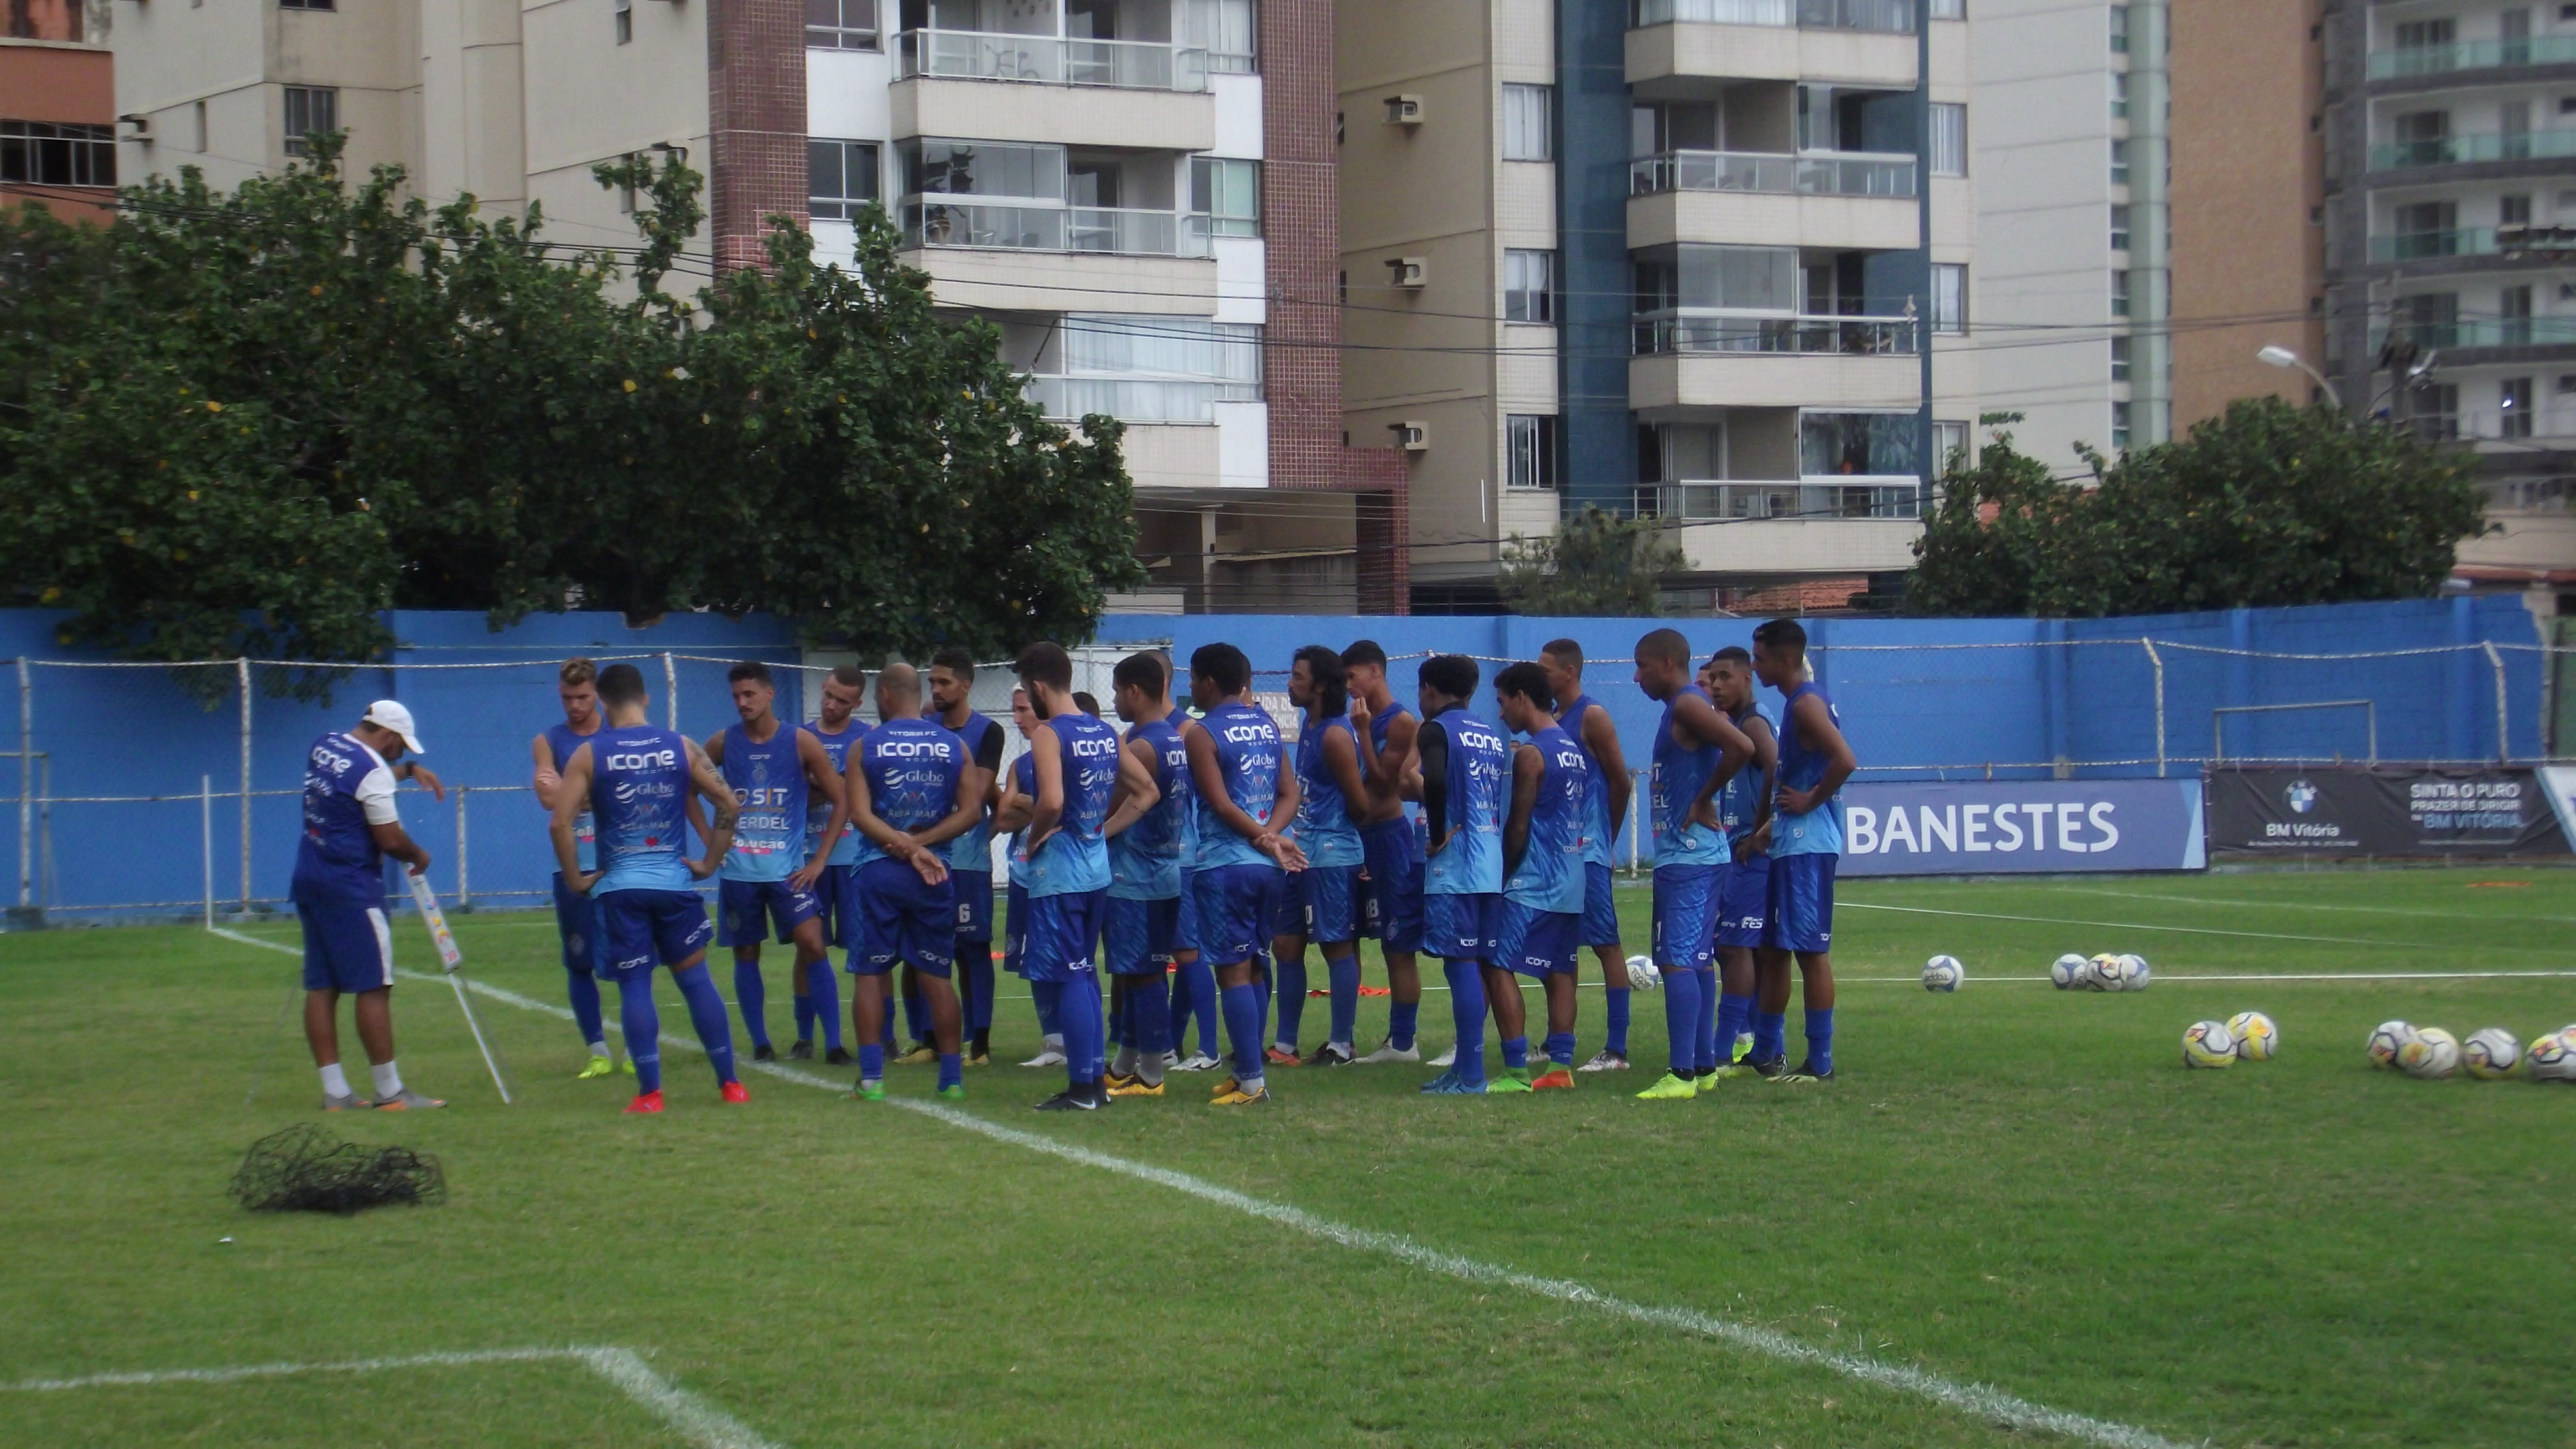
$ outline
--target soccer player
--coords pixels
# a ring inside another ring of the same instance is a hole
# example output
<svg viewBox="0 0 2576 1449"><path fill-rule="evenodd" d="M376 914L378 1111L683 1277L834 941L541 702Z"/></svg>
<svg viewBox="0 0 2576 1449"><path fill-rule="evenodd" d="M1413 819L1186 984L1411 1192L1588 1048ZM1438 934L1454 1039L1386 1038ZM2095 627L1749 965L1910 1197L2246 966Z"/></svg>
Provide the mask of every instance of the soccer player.
<svg viewBox="0 0 2576 1449"><path fill-rule="evenodd" d="M302 798L303 824L290 891L303 936L304 1028L322 1081L325 1111L427 1109L447 1104L405 1087L396 1063L390 1008L393 973L390 929L383 909L383 860L387 855L405 863L414 877L426 873L431 857L402 828L394 799L396 778L413 778L443 801L443 788L433 774L399 760L405 750L423 754L411 713L398 701L376 701L352 730L322 735L309 749ZM353 1021L372 1068L375 1094L371 1101L357 1097L339 1060L336 1005L344 992L354 996Z"/></svg>
<svg viewBox="0 0 2576 1449"><path fill-rule="evenodd" d="M1330 1009L1327 1038L1304 1064L1351 1065L1360 974L1358 946L1364 853L1356 817L1368 811L1341 655L1320 644L1296 650L1288 687L1291 704L1305 713L1293 760L1299 789L1298 813L1291 834L1308 860L1306 868L1287 878L1273 949L1277 975L1277 1024L1275 1046L1266 1056L1271 1064L1298 1066L1297 1045L1307 987L1304 953L1309 938L1320 945L1328 973Z"/></svg>
<svg viewBox="0 0 2576 1449"><path fill-rule="evenodd" d="M1300 848L1274 827L1295 818L1299 790L1293 769L1284 768L1276 722L1250 700L1251 666L1240 648L1216 642L1193 651L1190 690L1202 716L1181 730L1191 772L1191 802L1197 818L1195 870L1197 944L1213 970L1234 1062L1234 1072L1217 1087L1211 1105L1234 1108L1267 1101L1260 992L1254 980L1284 886L1284 873L1308 864Z"/></svg>
<svg viewBox="0 0 2576 1449"><path fill-rule="evenodd" d="M946 852L954 883L958 913L955 980L966 1036L965 1061L970 1067L988 1064L994 1004L994 896L990 816L1001 798L997 780L1005 739L995 721L970 708L975 665L971 653L958 647L934 652L929 673L932 717L966 743L970 755L969 774L984 804L972 826L949 842ZM928 1061L919 1044L925 1041L913 972L906 970L906 1011L917 1047L905 1060Z"/></svg>
<svg viewBox="0 0 2576 1449"><path fill-rule="evenodd" d="M1585 787L1583 943L1593 949L1604 976L1606 1041L1602 1050L1578 1069L1586 1073L1629 1069L1628 1038L1631 1014L1631 991L1613 884L1617 822L1626 818L1633 789L1614 721L1607 707L1583 691L1581 681L1584 658L1579 642L1563 637L1545 645L1538 660L1554 693L1556 720L1584 754Z"/></svg>
<svg viewBox="0 0 2576 1449"><path fill-rule="evenodd" d="M1720 713L1692 677L1688 641L1676 630L1663 627L1641 637L1635 649L1635 682L1648 697L1666 706L1653 742L1649 800L1657 852L1653 884L1653 955L1663 973L1669 1056L1667 1073L1638 1097L1662 1101L1694 1097L1701 1089L1698 1062L1703 1002L1712 1032L1718 987L1713 956L1715 931L1730 850L1713 804L1717 790L1751 754L1750 741Z"/></svg>
<svg viewBox="0 0 2576 1449"><path fill-rule="evenodd" d="M705 968L706 949L713 932L693 882L715 874L729 853L740 807L731 786L692 739L648 724L648 697L639 670L621 662L601 671L596 682L607 723L564 764L551 830L558 867L578 892L599 899L606 943L604 973L620 988L622 1028L639 1089L626 1113L661 1113L660 1017L652 993L652 969L657 961L670 969L727 1103L746 1102L722 1001ZM711 806L704 859L691 860L684 853L686 818L700 796ZM586 805L596 817L599 871L580 870L574 824Z"/></svg>
<svg viewBox="0 0 2576 1449"><path fill-rule="evenodd" d="M1507 800L1508 742L1501 732L1468 710L1480 676L1476 663L1464 655L1435 655L1418 667L1418 701L1422 716L1415 747L1417 767L1407 779L1423 806L1431 841L1423 865L1424 950L1443 959L1457 1032L1454 1065L1421 1089L1426 1094L1484 1094L1488 1089L1483 1052L1488 1003L1484 971L1495 959L1504 881L1502 835ZM1528 1083L1506 1076L1497 1091L1527 1091ZM1518 1019L1517 985L1505 1010Z"/></svg>
<svg viewBox="0 0 2576 1449"><path fill-rule="evenodd" d="M1112 875L1103 830L1115 791L1151 799L1156 792L1151 775L1137 760L1123 753L1115 730L1073 703L1071 658L1060 646L1042 641L1023 649L1014 666L1039 722L1029 738L1036 787L1019 854L1025 859L1030 920L1022 942L1023 966L1032 981L1059 985L1058 1010L1069 1082L1066 1090L1037 1104L1041 1111L1096 1110L1110 1101L1103 1085L1103 1026L1095 960Z"/></svg>
<svg viewBox="0 0 2576 1449"><path fill-rule="evenodd" d="M1217 1023L1220 999L1213 970L1199 950L1195 890L1197 808L1186 799L1179 804L1179 903L1174 929L1173 972L1168 1039L1176 1057L1171 1070L1196 1072L1215 1069L1223 1064L1217 1050ZM1176 703L1176 669L1168 651L1155 650L1165 675L1163 702L1176 735L1183 732L1190 720ZM1183 1059L1176 1055L1194 1018L1198 1049ZM1184 768L1174 787L1179 794L1187 797L1194 789L1183 748Z"/></svg>
<svg viewBox="0 0 2576 1449"><path fill-rule="evenodd" d="M916 972L928 1008L938 1071L937 1096L962 1100L961 1011L949 979L955 956L956 909L950 868L938 849L983 817L984 797L969 774L971 757L964 742L942 725L921 717L921 679L912 665L886 665L876 681L879 720L850 751L845 783L850 816L861 838L840 910L855 925L862 947L852 953L854 1034L860 1043L858 1095L864 1100L882 1100L884 986L898 964Z"/></svg>
<svg viewBox="0 0 2576 1449"><path fill-rule="evenodd" d="M1759 706L1750 655L1739 646L1720 648L1702 672L1713 703L1749 738L1754 752L1748 764L1728 779L1717 800L1719 818L1728 835L1732 857L1723 892L1716 938L1722 989L1712 1038L1702 1043L1699 1067L1720 1077L1737 1075L1735 1043L1752 1029L1757 999L1757 958L1762 939L1770 874L1770 857L1761 842L1766 838L1777 774L1777 738L1769 718ZM1781 966L1781 985L1786 986L1785 958Z"/></svg>
<svg viewBox="0 0 2576 1449"><path fill-rule="evenodd" d="M774 713L775 685L767 665L747 660L731 667L727 676L739 722L708 738L703 751L735 791L739 824L719 878L719 943L733 948L737 1006L752 1041L754 1061L776 1060L766 1027L764 983L759 963L763 937L774 927L778 942L795 947L796 975L809 979L813 963L826 960L822 907L814 888L829 861L830 847L848 821L842 782L822 744L808 731L785 728ZM827 828L809 841L806 825L807 801L816 794L833 804Z"/></svg>
<svg viewBox="0 0 2576 1449"><path fill-rule="evenodd" d="M1165 666L1160 654L1148 651L1127 656L1113 670L1113 704L1130 727L1121 751L1150 777L1154 792L1150 797L1124 788L1125 770L1102 831L1108 842L1112 877L1106 909L1105 956L1112 983L1112 1029L1119 1048L1105 1078L1111 1096L1162 1096L1172 1023L1167 996L1180 903L1181 821L1187 810L1188 754L1170 717Z"/></svg>
<svg viewBox="0 0 2576 1449"><path fill-rule="evenodd" d="M992 817L992 827L1007 832L1006 853L1008 920L1005 933L1003 969L1027 981L1024 950L1030 916L1024 855L1021 846L1034 805L1035 779L1033 756L1025 750L1013 761L1001 802ZM1058 1011L1060 984L1031 982L1031 994L1042 1041L1039 1054L1019 1065L1035 1068L1065 1065ZM1011 696L1013 722L1025 745L1034 735L1038 720L1025 689L1015 688Z"/></svg>
<svg viewBox="0 0 2576 1449"><path fill-rule="evenodd" d="M1797 956L1805 1015L1806 1060L1793 1072L1764 1073L1779 1083L1805 1083L1831 1080L1835 993L1830 954L1834 876L1844 835L1837 793L1857 767L1856 757L1839 728L1839 716L1807 668L1805 630L1792 619L1774 619L1755 629L1752 664L1762 682L1782 692L1784 717L1779 739L1777 791L1766 846L1771 860L1763 945ZM1785 1061L1786 969L1781 962L1756 1021L1756 1060Z"/></svg>
<svg viewBox="0 0 2576 1449"><path fill-rule="evenodd" d="M1586 751L1559 725L1549 670L1542 664L1521 661L1504 667L1494 683L1499 716L1506 727L1528 738L1513 749L1510 805L1503 833L1505 881L1495 959L1485 978L1503 1040L1505 1076L1538 1089L1572 1089L1576 991L1586 893L1585 851L1590 807ZM1531 975L1540 981L1549 1024L1545 1047L1550 1069L1532 1081L1528 1076L1527 1047L1517 976Z"/></svg>
<svg viewBox="0 0 2576 1449"><path fill-rule="evenodd" d="M1405 804L1403 782L1413 763L1419 725L1414 715L1395 700L1386 678L1386 654L1377 642L1361 639L1342 651L1347 689L1351 697L1353 730L1363 768L1364 805L1360 826L1368 894L1363 903L1365 928L1379 941L1388 976L1390 1000L1389 1035L1379 1049L1360 1059L1362 1063L1420 1062L1417 1035L1421 990L1417 954L1423 945L1423 885L1422 842Z"/></svg>
<svg viewBox="0 0 2576 1449"><path fill-rule="evenodd" d="M572 891L561 873L553 877L553 895L569 1001L577 1027L590 1051L577 1080L608 1076L614 1068L605 1036L597 975L601 962L601 935L597 903ZM564 720L547 727L532 740L534 796L550 817L561 781L560 770L573 751L600 729L595 663L587 658L573 658L560 666L558 694ZM577 860L582 871L596 869L595 832L593 817L584 809L576 819Z"/></svg>
<svg viewBox="0 0 2576 1449"><path fill-rule="evenodd" d="M788 1053L793 1060L812 1059L816 1024L824 1031L827 1064L848 1065L853 1059L842 1043L837 983L827 957L816 971L799 962L793 983L797 1039ZM855 716L866 682L865 673L854 665L838 665L821 682L818 721L799 725L819 743L836 774L842 775L846 794L848 753L866 732ZM814 886L827 943L849 953L861 949L860 925L842 903L851 899L851 877L859 859L860 832L851 824L829 843L826 867ZM831 817L830 802L817 791L807 798L808 852L824 848L823 835Z"/></svg>

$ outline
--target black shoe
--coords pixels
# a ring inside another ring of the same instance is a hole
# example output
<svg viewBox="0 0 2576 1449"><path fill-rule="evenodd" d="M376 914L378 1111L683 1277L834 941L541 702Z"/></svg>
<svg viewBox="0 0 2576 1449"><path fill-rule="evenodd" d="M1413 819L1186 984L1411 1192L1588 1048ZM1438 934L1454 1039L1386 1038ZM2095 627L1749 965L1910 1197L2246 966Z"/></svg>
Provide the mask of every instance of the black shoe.
<svg viewBox="0 0 2576 1449"><path fill-rule="evenodd" d="M1785 1072L1773 1076L1772 1080L1784 1083L1806 1083L1832 1081L1835 1073L1829 1068L1819 1071L1811 1059L1802 1062L1794 1072Z"/></svg>
<svg viewBox="0 0 2576 1449"><path fill-rule="evenodd" d="M1353 1058L1349 1052L1329 1042L1319 1046L1303 1060L1306 1066L1343 1066L1352 1064Z"/></svg>
<svg viewBox="0 0 2576 1449"><path fill-rule="evenodd" d="M826 1064L837 1065L850 1065L854 1060L853 1054L845 1047L835 1046L828 1049L825 1058Z"/></svg>
<svg viewBox="0 0 2576 1449"><path fill-rule="evenodd" d="M777 1060L777 1055L773 1046L769 1044L757 1044L753 1050L753 1061L758 1062L773 1062Z"/></svg>
<svg viewBox="0 0 2576 1449"><path fill-rule="evenodd" d="M1787 1074L1787 1064L1785 1054L1767 1059L1748 1058L1738 1065L1748 1068L1764 1079L1775 1079Z"/></svg>
<svg viewBox="0 0 2576 1449"><path fill-rule="evenodd" d="M813 1042L800 1039L791 1045L788 1054L790 1060L812 1060L814 1056Z"/></svg>
<svg viewBox="0 0 2576 1449"><path fill-rule="evenodd" d="M1094 1111L1100 1104L1087 1094L1079 1095L1069 1089L1036 1104L1035 1111Z"/></svg>

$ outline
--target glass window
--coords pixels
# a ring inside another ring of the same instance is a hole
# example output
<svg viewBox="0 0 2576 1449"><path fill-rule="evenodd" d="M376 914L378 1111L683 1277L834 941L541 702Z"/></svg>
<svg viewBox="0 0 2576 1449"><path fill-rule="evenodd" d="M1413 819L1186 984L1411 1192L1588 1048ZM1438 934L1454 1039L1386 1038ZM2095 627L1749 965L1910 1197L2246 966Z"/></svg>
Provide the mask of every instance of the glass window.
<svg viewBox="0 0 2576 1449"><path fill-rule="evenodd" d="M1801 473L1808 477L1823 477L1840 475L1905 476L1918 475L1919 419L1915 413L1810 413L1801 417Z"/></svg>
<svg viewBox="0 0 2576 1449"><path fill-rule="evenodd" d="M335 0L278 0L280 10L293 10L330 11L335 9Z"/></svg>
<svg viewBox="0 0 2576 1449"><path fill-rule="evenodd" d="M1931 19L1962 20L1966 18L1966 9L1965 0L1929 0L1927 12Z"/></svg>
<svg viewBox="0 0 2576 1449"><path fill-rule="evenodd" d="M813 219L852 220L869 204L880 199L879 150L877 143L809 138L809 207Z"/></svg>
<svg viewBox="0 0 2576 1449"><path fill-rule="evenodd" d="M2115 382L2127 381L2130 377L2131 338L2124 336L2110 338L2110 353L2111 357L2110 372L2111 380Z"/></svg>
<svg viewBox="0 0 2576 1449"><path fill-rule="evenodd" d="M1551 324L1556 320L1553 315L1554 253L1550 251L1512 249L1505 252L1504 320L1515 322Z"/></svg>
<svg viewBox="0 0 2576 1449"><path fill-rule="evenodd" d="M2112 86L2109 113L2113 120L2126 120L2129 114L2129 73L2122 71L2110 73Z"/></svg>
<svg viewBox="0 0 2576 1449"><path fill-rule="evenodd" d="M874 51L881 48L877 0L805 0L806 47Z"/></svg>
<svg viewBox="0 0 2576 1449"><path fill-rule="evenodd" d="M1259 401L1262 381L1262 328L1252 324L1220 324L1202 318L1111 315L1068 315L1062 328L1064 370L1068 375L1151 377L1219 382L1221 400Z"/></svg>
<svg viewBox="0 0 2576 1449"><path fill-rule="evenodd" d="M2131 425L2132 405L2127 402L2113 402L2112 407L2112 436L2111 447L2116 451L2126 451L2131 445L2132 429Z"/></svg>
<svg viewBox="0 0 2576 1449"><path fill-rule="evenodd" d="M1511 488L1555 488L1557 481L1554 439L1556 418L1544 415L1506 415L1507 483Z"/></svg>
<svg viewBox="0 0 2576 1449"><path fill-rule="evenodd" d="M996 143L927 138L898 144L907 194L974 195L1062 202L1066 194L1066 151L1061 145Z"/></svg>
<svg viewBox="0 0 2576 1449"><path fill-rule="evenodd" d="M34 185L111 187L116 184L114 128L108 125L0 120L0 182Z"/></svg>
<svg viewBox="0 0 2576 1449"><path fill-rule="evenodd" d="M1932 297L1931 316L1933 331L1940 334L1961 335L1967 332L1968 268L1963 264L1936 264L1931 269Z"/></svg>
<svg viewBox="0 0 2576 1449"><path fill-rule="evenodd" d="M1968 173L1967 124L1966 105L1957 103L1937 103L1930 106L1931 120L1930 171L1933 176L1965 177Z"/></svg>
<svg viewBox="0 0 2576 1449"><path fill-rule="evenodd" d="M2109 6L2109 49L2114 53L2126 54L2129 49L2129 22L2128 7L2122 3Z"/></svg>
<svg viewBox="0 0 2576 1449"><path fill-rule="evenodd" d="M285 151L289 156L307 155L306 137L337 131L336 108L337 92L335 88L289 87L284 88Z"/></svg>
<svg viewBox="0 0 2576 1449"><path fill-rule="evenodd" d="M1795 249L1688 244L1650 249L1636 263L1636 309L1642 313L1687 309L1795 313L1798 307L1799 256Z"/></svg>
<svg viewBox="0 0 2576 1449"><path fill-rule="evenodd" d="M2130 273L2123 268L2111 272L2111 315L2115 317L2126 317L2130 315Z"/></svg>
<svg viewBox="0 0 2576 1449"><path fill-rule="evenodd" d="M2130 227L2130 207L2125 204L2115 204L2110 207L2110 249L2114 251L2127 251L2131 248Z"/></svg>
<svg viewBox="0 0 2576 1449"><path fill-rule="evenodd" d="M2110 143L2109 183L2114 186L2124 187L2129 184L2130 171L2129 156L2129 142L2123 139L2113 139Z"/></svg>
<svg viewBox="0 0 2576 1449"><path fill-rule="evenodd" d="M1248 74L1257 72L1257 23L1254 0L1190 0L1180 12L1184 48L1200 49L1207 53L1207 68L1211 73Z"/></svg>
<svg viewBox="0 0 2576 1449"><path fill-rule="evenodd" d="M1935 457L1943 469L1968 466L1970 462L1968 455L1970 440L1969 424L1964 421L1935 421L1934 426Z"/></svg>
<svg viewBox="0 0 2576 1449"><path fill-rule="evenodd" d="M1211 236L1258 237L1261 233L1259 162L1245 160L1195 156L1191 158L1191 211L1205 220L1206 229Z"/></svg>
<svg viewBox="0 0 2576 1449"><path fill-rule="evenodd" d="M1511 83L1503 85L1503 160L1546 161L1552 159L1552 88L1548 86Z"/></svg>
<svg viewBox="0 0 2576 1449"><path fill-rule="evenodd" d="M2532 407L2533 383L2530 377L2503 379L2499 385L2499 437L2508 439L2529 438L2533 433Z"/></svg>

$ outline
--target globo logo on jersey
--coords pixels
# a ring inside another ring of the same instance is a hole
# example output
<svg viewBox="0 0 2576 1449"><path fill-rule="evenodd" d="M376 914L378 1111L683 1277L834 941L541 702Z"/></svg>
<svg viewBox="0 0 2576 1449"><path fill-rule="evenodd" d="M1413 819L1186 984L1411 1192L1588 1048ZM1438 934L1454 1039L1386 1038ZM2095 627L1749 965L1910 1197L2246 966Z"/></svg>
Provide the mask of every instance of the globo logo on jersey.
<svg viewBox="0 0 2576 1449"><path fill-rule="evenodd" d="M628 750L609 753L605 758L604 768L615 770L638 770L676 767L679 761L677 752L667 748L656 750Z"/></svg>

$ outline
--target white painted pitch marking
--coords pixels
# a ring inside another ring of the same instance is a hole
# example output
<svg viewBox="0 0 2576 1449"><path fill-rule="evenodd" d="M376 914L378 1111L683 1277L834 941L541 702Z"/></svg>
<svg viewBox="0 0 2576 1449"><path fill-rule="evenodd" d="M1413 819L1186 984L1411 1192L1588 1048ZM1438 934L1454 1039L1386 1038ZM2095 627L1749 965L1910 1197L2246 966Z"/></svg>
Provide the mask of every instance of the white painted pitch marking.
<svg viewBox="0 0 2576 1449"><path fill-rule="evenodd" d="M0 1384L0 1392L54 1392L103 1387L231 1383L265 1378L523 1362L571 1362L583 1365L700 1449L779 1449L745 1425L703 1399L678 1387L649 1367L639 1354L628 1348L571 1346L466 1351L317 1363L278 1363L211 1368L107 1373L60 1379Z"/></svg>
<svg viewBox="0 0 2576 1449"><path fill-rule="evenodd" d="M1696 1310L1637 1303L1570 1280L1525 1273L1436 1249L1401 1235L1348 1225L1171 1170L1148 1165L1007 1127L934 1102L890 1097L883 1103L993 1140L1167 1188L1354 1250L1389 1257L1412 1267L1473 1284L1506 1288L1598 1310L1648 1326L1697 1334L1738 1349L1797 1365L1820 1367L1852 1379L1939 1403L1969 1415L2027 1431L2048 1432L2113 1449L2185 1449L2150 1430L2040 1405L1987 1385L1958 1382L1911 1367L1819 1348L1777 1331ZM842 1083L778 1063L741 1062L755 1072L834 1093L847 1093ZM467 988L506 1004L570 1019L570 1010L471 980ZM695 1052L699 1044L665 1033L664 1045ZM234 935L252 945L292 949Z"/></svg>

